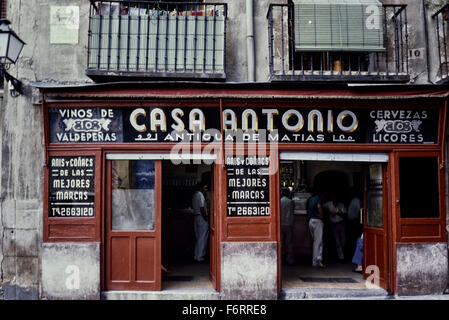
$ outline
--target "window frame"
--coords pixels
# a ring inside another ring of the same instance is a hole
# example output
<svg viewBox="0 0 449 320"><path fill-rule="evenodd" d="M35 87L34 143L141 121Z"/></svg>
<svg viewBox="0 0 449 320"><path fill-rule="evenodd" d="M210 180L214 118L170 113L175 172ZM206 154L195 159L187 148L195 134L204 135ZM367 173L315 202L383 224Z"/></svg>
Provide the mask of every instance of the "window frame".
<svg viewBox="0 0 449 320"><path fill-rule="evenodd" d="M142 195L137 198L144 198L152 202L152 211L150 215L151 220L147 228L142 228L142 225L135 225L131 228L130 226L126 227L119 223L116 219L120 218L120 213L114 211L115 206L114 203L114 199L116 195L113 191L116 188L113 188L113 181L111 181L111 192L110 196L111 206L111 230L116 232L121 231L142 231L147 232L154 231L156 224L156 193L156 185L155 181L156 177L155 169L157 160L110 160L111 162L112 177L114 177L114 169L117 169L114 165L118 162L127 161L129 167L131 162L134 162L134 174L136 174L135 167L137 161L151 161L153 166L154 179L153 181L152 188L137 188L136 186L132 186L117 188L123 190L125 194L133 192L129 190L153 190L153 195L152 199L147 199L149 198ZM125 201L123 202L128 202L129 199L121 199ZM132 200L136 203L136 198ZM128 180L130 177L128 171ZM136 223L136 221L134 220L131 222ZM142 212L140 212L134 212L138 214ZM117 175L118 179L120 177ZM150 227L152 224L152 228Z"/></svg>
<svg viewBox="0 0 449 320"><path fill-rule="evenodd" d="M395 167L394 174L394 181L395 195L392 200L392 205L395 209L396 213L397 237L397 242L446 242L446 219L445 186L445 182L443 161L440 152L436 151L422 152L406 152L396 152L394 156L394 163ZM439 216L437 217L409 218L401 217L401 210L399 166L399 159L405 157L436 157L438 165L438 181L439 203Z"/></svg>
<svg viewBox="0 0 449 320"><path fill-rule="evenodd" d="M102 185L101 181L102 177L102 156L100 150L92 150L81 149L77 150L56 150L48 151L46 155L46 160L44 168L43 213L43 242L100 242L102 209ZM94 193L95 197L94 203L95 208L93 217L49 217L49 211L50 205L49 201L50 189L50 171L51 167L50 162L51 157L64 157L73 156L95 156L95 161Z"/></svg>

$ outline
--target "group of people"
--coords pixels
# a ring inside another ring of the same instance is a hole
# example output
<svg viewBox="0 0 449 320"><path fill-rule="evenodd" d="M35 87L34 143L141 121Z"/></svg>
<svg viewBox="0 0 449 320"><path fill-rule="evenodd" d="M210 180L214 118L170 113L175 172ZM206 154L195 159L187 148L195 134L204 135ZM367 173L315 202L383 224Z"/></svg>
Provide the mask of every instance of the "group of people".
<svg viewBox="0 0 449 320"><path fill-rule="evenodd" d="M354 272L362 272L363 246L363 234L361 235L360 215L361 201L352 190L351 200L347 208L335 195L331 195L329 201L324 202L324 193L318 192L308 199L306 205L308 220L308 226L313 240L312 259L312 266L317 267L324 268L323 257L323 240L324 222L326 215L329 219L333 236L335 240L337 256L341 262L345 262L345 248L348 229L350 241L356 245L352 262L357 265ZM192 200L192 204L194 216L195 245L194 254L194 261L201 262L205 260L207 246L209 234L207 195L208 191L208 187L206 183L202 183L194 194ZM281 189L281 198L280 202L281 210L281 239L283 251L287 264L291 265L294 263L293 242L293 221L294 217L295 203L291 198L291 191L287 188Z"/></svg>
<svg viewBox="0 0 449 320"><path fill-rule="evenodd" d="M325 216L329 219L330 225L335 242L337 255L340 262L345 262L345 247L347 243L347 237L350 245L356 246L352 262L357 266L353 271L362 273L363 245L363 238L360 221L361 200L351 190L351 200L348 207L333 194L328 201L324 202L324 193L318 192L308 199L306 205L308 220L308 226L313 240L312 259L312 266L317 267L324 268L323 257L323 236ZM283 250L287 264L292 265L294 260L292 239L293 231L293 216L295 204L290 196L290 192L288 188L281 189L281 231Z"/></svg>

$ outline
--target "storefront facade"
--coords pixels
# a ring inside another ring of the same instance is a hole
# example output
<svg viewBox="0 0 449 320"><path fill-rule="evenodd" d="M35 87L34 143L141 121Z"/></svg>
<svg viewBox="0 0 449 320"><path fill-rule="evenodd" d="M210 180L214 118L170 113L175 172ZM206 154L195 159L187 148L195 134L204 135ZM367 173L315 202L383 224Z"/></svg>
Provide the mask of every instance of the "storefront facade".
<svg viewBox="0 0 449 320"><path fill-rule="evenodd" d="M409 295L442 293L447 285L448 271L445 188L445 141L447 100L444 94L426 89L397 91L336 89L324 92L316 89L272 89L267 87L223 84L203 88L167 88L151 86L134 89L108 87L72 88L68 87L40 88L43 93L42 113L44 118L45 153L42 263L42 298L99 298L115 291L164 291L162 272L165 203L162 199L168 196L174 202L180 196L166 188L170 169L165 169L169 161L177 165L205 164L210 175L209 260L209 277L214 290L220 299L278 299L283 288L280 231L280 190L287 182L300 198L317 181L306 177L319 165L332 167L332 163L355 164L358 170L348 187L359 186L363 192L362 220L364 233L365 267L373 266L364 278L390 293ZM117 189L125 189L127 208L134 205L142 215L127 221L119 206ZM294 163L299 170L289 177L281 168L284 162ZM309 167L306 175L301 170L305 162ZM192 186L198 182L186 181L184 185Z"/></svg>

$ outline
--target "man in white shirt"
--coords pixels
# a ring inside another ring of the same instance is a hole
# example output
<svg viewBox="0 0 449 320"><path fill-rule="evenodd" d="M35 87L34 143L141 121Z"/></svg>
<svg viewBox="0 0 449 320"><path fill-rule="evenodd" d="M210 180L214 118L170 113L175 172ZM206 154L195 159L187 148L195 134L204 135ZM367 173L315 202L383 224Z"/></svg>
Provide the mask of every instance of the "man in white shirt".
<svg viewBox="0 0 449 320"><path fill-rule="evenodd" d="M294 261L293 246L293 225L295 202L290 199L290 191L288 188L284 188L280 191L282 192L281 205L281 235L282 253L285 257L288 265L293 265Z"/></svg>
<svg viewBox="0 0 449 320"><path fill-rule="evenodd" d="M205 195L208 189L207 184L201 183L199 189L199 190L194 193L192 200L192 205L194 217L195 246L194 251L194 260L198 262L203 262L205 259L206 252L209 234L209 230L207 210L206 205Z"/></svg>
<svg viewBox="0 0 449 320"><path fill-rule="evenodd" d="M325 203L323 207L329 215L330 220L335 241L336 241L336 246L338 258L341 262L345 261L344 260L345 232L345 224L344 219L347 213L346 208L343 203L338 201L336 196L332 194L331 200Z"/></svg>

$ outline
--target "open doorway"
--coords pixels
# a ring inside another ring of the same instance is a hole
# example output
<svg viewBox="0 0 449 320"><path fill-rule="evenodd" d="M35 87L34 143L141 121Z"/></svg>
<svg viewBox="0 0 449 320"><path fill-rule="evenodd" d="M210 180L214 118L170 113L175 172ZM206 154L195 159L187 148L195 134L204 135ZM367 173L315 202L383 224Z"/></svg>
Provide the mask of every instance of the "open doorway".
<svg viewBox="0 0 449 320"><path fill-rule="evenodd" d="M382 220L383 210L382 170L380 170L380 182L370 183L370 174L373 170L373 163L346 161L323 161L281 160L280 167L280 174L281 194L288 194L294 205L292 227L283 226L281 213L282 288L324 288L347 289L366 289L365 274L367 257L370 262L370 258L380 250L369 242L361 240L364 245L361 253L365 260L361 259L362 272L357 272L357 264L352 263L357 243L360 236L370 230L367 226L363 227L361 216L365 219L367 215L362 213L368 205L371 217L377 214ZM308 200L317 195L321 195L321 204L323 208L322 227L322 248L319 255L322 265L316 264L314 260L314 242L309 223L310 219L307 213ZM283 232L282 228L286 229L291 228L292 232L289 249L287 232ZM336 215L332 213L336 207L343 208L342 214ZM386 252L386 245L382 250ZM381 225L379 231L385 226ZM381 269L386 269L382 264ZM281 197L281 209L283 202Z"/></svg>
<svg viewBox="0 0 449 320"><path fill-rule="evenodd" d="M162 289L169 289L198 288L205 289L214 289L209 277L210 265L209 223L212 216L213 204L213 193L212 174L213 166L202 164L174 164L170 161L162 161L162 202L161 211L162 225L161 248L162 274ZM201 240L197 240L197 246L204 243L204 254L198 259L195 255L196 232L204 234L205 231L195 231L199 224L195 225L195 211L192 204L193 195L206 185L208 191L201 190L204 197L207 214L207 222L203 222L203 227L207 228L207 235Z"/></svg>

